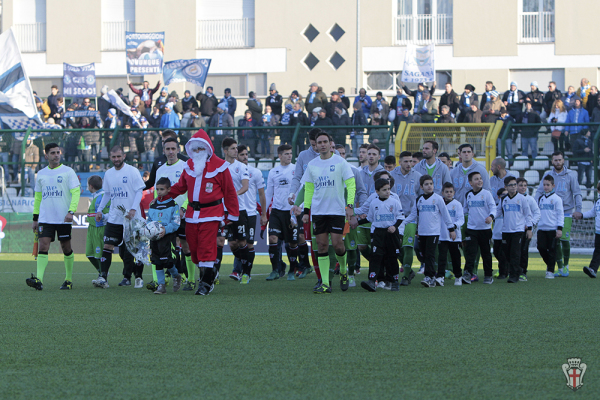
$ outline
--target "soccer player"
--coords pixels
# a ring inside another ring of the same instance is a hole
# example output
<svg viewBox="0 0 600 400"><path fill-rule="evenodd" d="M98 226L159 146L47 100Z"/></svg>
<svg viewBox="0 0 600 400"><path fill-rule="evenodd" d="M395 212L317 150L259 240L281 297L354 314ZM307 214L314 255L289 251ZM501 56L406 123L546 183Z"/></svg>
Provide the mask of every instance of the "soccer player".
<svg viewBox="0 0 600 400"><path fill-rule="evenodd" d="M448 167L449 171L452 171L453 167L453 162L450 156L447 152L443 152L438 155L438 159L441 161Z"/></svg>
<svg viewBox="0 0 600 400"><path fill-rule="evenodd" d="M87 218L88 226L86 244L86 255L99 274L100 272L100 260L102 256L103 242L104 233L109 206L107 205L103 210L99 210L104 214L104 220L96 223L95 216L104 195L104 191L102 187L103 182L101 177L97 175L93 175L88 178L88 189L92 195L92 197L88 211Z"/></svg>
<svg viewBox="0 0 600 400"><path fill-rule="evenodd" d="M248 168L248 189L244 195L246 207L246 211L248 216L248 236L247 240L248 250L248 269L251 270L255 259L254 240L256 229L257 217L258 213L257 208L257 191L261 207L261 224L266 221L266 216L268 205L265 196L265 185L263 176L261 171L252 166L248 165L248 147L244 145L238 145L238 151L237 160Z"/></svg>
<svg viewBox="0 0 600 400"><path fill-rule="evenodd" d="M518 177L517 180L517 191L524 196L530 209L530 212L533 226L537 225L537 224L540 219L540 210L538 206L538 203L532 196L528 195L528 183L526 179ZM522 282L527 280L528 261L528 254L529 246L533 234L532 230L527 230L527 226L523 226L524 232L522 243L520 262L521 274L519 278Z"/></svg>
<svg viewBox="0 0 600 400"><path fill-rule="evenodd" d="M499 193L506 193L504 181L506 176L514 176L518 178L518 173L515 173L506 169L506 161L500 157L498 157L491 162L491 171L493 175L489 178L490 182L491 192L497 206L500 201ZM498 262L498 270L493 276L502 279L506 279L507 276L506 261L504 257L504 252L502 248L502 218L499 218L494 221L493 232L493 249L494 255Z"/></svg>
<svg viewBox="0 0 600 400"><path fill-rule="evenodd" d="M156 172L158 168L167 162L167 158L165 154L162 154L161 156L154 160L152 168L150 172L150 176L146 182L145 190L150 190L148 189L153 188L157 178L156 176ZM163 149L166 140L171 137L177 139L177 133L170 129L166 129L161 133ZM179 145L177 142L177 158L183 161L186 161L190 158L180 153L179 152Z"/></svg>
<svg viewBox="0 0 600 400"><path fill-rule="evenodd" d="M71 236L73 216L77 208L80 196L80 183L73 169L61 164L61 150L58 144L50 143L45 146L45 156L49 165L38 172L35 184L35 196L32 228L34 232L38 232L38 246L37 273L26 279L26 284L38 290L43 290L44 273L48 263L48 251L51 243L58 237L64 257L66 276L60 290L72 290L72 276L74 257L71 245Z"/></svg>
<svg viewBox="0 0 600 400"><path fill-rule="evenodd" d="M556 246L558 270L554 276L569 277L570 236L572 221L572 217L581 218L582 202L582 197L581 190L578 183L577 174L564 166L564 154L560 151L552 153L552 162L553 168L549 171L545 172L544 176L550 174L554 178L556 194L563 200L563 204L565 216L563 231L559 242L560 244ZM536 192L535 199L537 200L544 194L543 179Z"/></svg>
<svg viewBox="0 0 600 400"><path fill-rule="evenodd" d="M466 199L466 193L470 191L472 188L468 181L468 175L472 172L478 171L483 180L483 189L491 192L490 180L489 175L484 165L481 164L474 160L474 156L475 156L472 145L467 143L459 146L458 151L463 163L452 169L450 176L455 189L455 196L461 203L464 208Z"/></svg>
<svg viewBox="0 0 600 400"><path fill-rule="evenodd" d="M466 205L464 208L464 213L470 216L467 221L467 229L463 238L463 250L465 258L465 271L462 277L464 283L471 284L471 280L478 251L480 252L483 262L485 276L484 283L493 283L492 259L490 245L490 241L492 237L491 225L494 220L496 213L496 206L493 198L490 192L483 189L483 180L479 172L475 171L468 175L469 183L473 189L466 194Z"/></svg>
<svg viewBox="0 0 600 400"><path fill-rule="evenodd" d="M594 251L589 266L583 268L583 272L591 278L596 278L599 266L600 266L600 181L597 186L597 190L599 197L595 204L593 208L587 211L580 216L575 217L578 219L585 218L595 218L595 232Z"/></svg>
<svg viewBox="0 0 600 400"><path fill-rule="evenodd" d="M423 153L421 152L416 152L412 153L412 167L414 168L419 162L423 160Z"/></svg>
<svg viewBox="0 0 600 400"><path fill-rule="evenodd" d="M517 184L517 178L508 175L505 179L505 186L507 190L507 196L502 198L497 209L496 218L502 213L503 217L502 239L505 256L508 266L508 283L516 283L520 280L521 270L520 264L521 254L521 243L524 237L523 229L524 223L528 231L532 231L533 227L530 209L527 201L523 195L518 193ZM493 284L493 279L491 275L486 272L484 283Z"/></svg>
<svg viewBox="0 0 600 400"><path fill-rule="evenodd" d="M156 239L150 241L151 256L151 260L156 269L158 286L154 294L166 294L165 267L174 279L173 290L175 293L181 288L182 278L176 267L176 261L173 252L176 242L177 235L176 233L179 228L180 218L180 207L177 203L169 194L171 187L171 182L170 178L165 176L158 179L155 185L156 201L150 206L147 219L148 222L159 222L162 227L160 234Z"/></svg>
<svg viewBox="0 0 600 400"><path fill-rule="evenodd" d="M384 162L384 169L390 172L394 170L397 167L396 162L396 157L392 155L389 155L385 157Z"/></svg>
<svg viewBox="0 0 600 400"><path fill-rule="evenodd" d="M290 211L292 207L287 200L290 192L290 188L295 172L296 166L291 163L292 155L292 146L285 144L278 147L279 164L269 171L267 181L266 204L272 204L271 212L269 220L269 254L272 267L272 271L267 280L271 281L279 278L278 266L280 257L280 251L279 240L283 240L290 245L287 253L290 264L290 268L287 280L295 280L294 272L298 267L298 256L301 251L304 258L308 259L308 247L304 239L300 249L299 242L299 236L302 226L297 224L293 224ZM266 224L266 215L260 219Z"/></svg>
<svg viewBox="0 0 600 400"><path fill-rule="evenodd" d="M234 222L227 227L227 237L231 249L234 256L240 258L242 265L242 275L241 284L248 284L251 278L251 264L249 265L250 254L247 243L248 235L248 218L246 200L244 194L248 191L249 183L249 176L248 167L237 160L238 150L236 140L228 137L224 139L222 143L225 159L229 164L228 168L238 197L239 209L239 220ZM217 278L220 266L215 264L216 268Z"/></svg>
<svg viewBox="0 0 600 400"><path fill-rule="evenodd" d="M347 257L349 270L349 287L356 287L355 276L355 272L360 271L360 254L357 243L358 227L354 227L351 223L349 231L344 238L344 242L348 255ZM364 184L361 177L361 169L360 169L351 165L350 166L354 175L356 188L355 203L355 214L357 208L363 205L367 200L368 195ZM346 159L346 151L345 146L340 144L341 145L336 145L336 149L342 158Z"/></svg>
<svg viewBox="0 0 600 400"><path fill-rule="evenodd" d="M186 161L179 157L179 145L176 138L172 136L168 136L163 142L163 151L167 161L156 170L156 180L165 177L169 178L170 186L175 185L179 180L186 165ZM175 201L180 210L180 223L175 235L179 239L185 262L186 268L187 281L183 289L185 291L193 291L195 287L195 273L196 267L192 261L190 249L186 239L186 223L183 217L188 203L186 195L183 194L176 197ZM153 274L157 273L153 266Z"/></svg>
<svg viewBox="0 0 600 400"><path fill-rule="evenodd" d="M377 179L375 182L376 195L370 203L366 219L361 219L358 223L366 223L367 221L371 223L371 232L373 239L372 243L375 250L372 255L369 265L369 276L367 281L361 282L361 286L365 289L371 292L375 292L377 287L376 279L380 273L381 267L385 265L387 279L391 281L391 291L399 291L399 276L398 255L400 248L400 237L398 233L398 228L403 221L404 217L399 200L390 196L390 181L387 179Z"/></svg>
<svg viewBox="0 0 600 400"><path fill-rule="evenodd" d="M422 151L424 159L414 166L414 170L422 175L428 175L433 178L434 186L434 192L441 196L443 183L452 182L448 168L443 162L436 158L439 147L438 143L432 140L424 142ZM422 194L420 192L416 194ZM413 154L414 159L415 154Z"/></svg>
<svg viewBox="0 0 600 400"><path fill-rule="evenodd" d="M367 156L369 144L365 143L361 145L360 144L358 157L359 163L359 168L361 169L368 165L368 160Z"/></svg>
<svg viewBox="0 0 600 400"><path fill-rule="evenodd" d="M412 153L405 151L400 154L400 166L390 173L395 181L395 186L394 190L400 198L403 212L408 213L412 209L417 197L416 193L420 185L419 180L422 175L415 171L412 167ZM403 226L402 257L403 276L400 285L404 286L408 286L415 274L412 270L412 266L414 255L414 249L416 242L416 234L417 228L416 223L409 221Z"/></svg>
<svg viewBox="0 0 600 400"><path fill-rule="evenodd" d="M349 286L346 262L346 251L342 240L345 220L350 220L354 213L353 209L356 189L354 176L349 164L341 157L332 153L330 143L332 139L329 134L322 132L315 137L320 156L309 163L303 178L305 182L305 192L304 203L305 213L302 220L305 224L309 222L309 210L310 212L318 247L318 258L320 269L324 272L320 275L323 283L313 290L316 294L331 293L328 270L330 266L328 253L329 241L329 233L340 267L340 285L342 291L346 291ZM347 199L346 201L345 189L347 189Z"/></svg>
<svg viewBox="0 0 600 400"><path fill-rule="evenodd" d="M456 227L451 219L442 197L435 193L433 179L430 175L422 175L419 180L420 188L423 194L418 197L411 210L410 214L405 221L416 221L418 229L420 251L422 252L425 263L425 267L424 271L425 277L420 284L426 287L444 286L444 277L436 281L435 260L435 256L442 227L449 230L450 240L456 240Z"/></svg>
<svg viewBox="0 0 600 400"><path fill-rule="evenodd" d="M491 165L491 169L492 175L489 179L490 183L490 190L497 204L499 203L499 199L498 194L499 189L505 189L504 180L505 176L514 176L518 178L518 173L513 172L509 170L506 170L506 161L500 157L498 157L492 161Z"/></svg>
<svg viewBox="0 0 600 400"><path fill-rule="evenodd" d="M454 198L454 186L450 183L445 183L443 187L443 196L450 218L456 229L456 239L451 239L444 226L440 226L440 233L438 251L438 271L436 279L437 283L443 285L447 267L447 258L449 253L451 258L453 271L455 278L455 285L458 286L462 285L461 252L460 254L461 234L460 228L464 223L464 216L462 204Z"/></svg>
<svg viewBox="0 0 600 400"><path fill-rule="evenodd" d="M502 245L502 237L503 215L500 214L495 218L492 231L493 249L493 253L498 263L498 271L493 276L499 279L506 279L508 276L508 269L506 259ZM495 207L498 207L501 199L506 196L508 192L505 187L497 190L498 200Z"/></svg>
<svg viewBox="0 0 600 400"><path fill-rule="evenodd" d="M113 251L115 246L119 246L119 252L124 264L122 286L129 286L132 271L135 275L135 288L141 288L143 284L142 276L143 266L135 263L134 258L123 242L123 230L124 218L133 219L140 211L140 205L145 185L138 169L125 163L125 155L123 149L119 146L114 146L110 152L111 161L114 166L105 173L103 184L104 196L98 209L103 210L110 200L110 206L104 234L104 247L101 262L101 270L100 275L97 279L92 281L93 285L100 288L109 288L107 279L112 260ZM95 216L97 222L101 221L104 214L99 210ZM126 210L127 214L123 216L122 208Z"/></svg>
<svg viewBox="0 0 600 400"><path fill-rule="evenodd" d="M547 267L545 277L548 279L554 279L555 266L556 262L556 240L560 239L562 235L562 230L564 223L564 212L561 198L555 192L554 178L550 175L546 175L543 180L545 194L538 199L540 214L537 235L537 248Z"/></svg>

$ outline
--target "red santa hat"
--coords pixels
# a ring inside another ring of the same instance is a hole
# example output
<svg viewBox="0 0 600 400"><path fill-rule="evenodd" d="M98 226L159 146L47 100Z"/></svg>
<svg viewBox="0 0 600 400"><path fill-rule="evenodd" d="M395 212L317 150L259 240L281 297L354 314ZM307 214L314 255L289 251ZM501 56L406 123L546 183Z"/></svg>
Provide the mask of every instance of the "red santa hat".
<svg viewBox="0 0 600 400"><path fill-rule="evenodd" d="M214 153L214 148L212 142L207 134L204 130L199 129L186 144L185 146L187 154L191 156L193 153L192 148L200 144L205 148L206 148L208 156L205 168L205 175L207 178L211 178L228 167L229 163L218 157ZM193 159L191 157L187 162L186 170L188 174L195 177L197 175L194 169Z"/></svg>

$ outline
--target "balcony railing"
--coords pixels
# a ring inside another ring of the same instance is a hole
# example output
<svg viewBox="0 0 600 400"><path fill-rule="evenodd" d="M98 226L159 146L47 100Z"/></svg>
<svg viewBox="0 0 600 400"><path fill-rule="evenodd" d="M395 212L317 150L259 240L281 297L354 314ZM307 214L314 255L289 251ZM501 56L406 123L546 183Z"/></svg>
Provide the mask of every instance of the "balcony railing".
<svg viewBox="0 0 600 400"><path fill-rule="evenodd" d="M13 25L13 31L21 52L25 53L44 52L46 51L46 23L35 23L33 24L19 24Z"/></svg>
<svg viewBox="0 0 600 400"><path fill-rule="evenodd" d="M135 21L119 21L117 22L103 22L102 27L102 51L122 51L126 49L125 40L125 31L135 32Z"/></svg>
<svg viewBox="0 0 600 400"><path fill-rule="evenodd" d="M246 18L242 19L214 20L197 20L197 49L203 49L232 48L241 48L254 47L255 37L255 19Z"/></svg>
<svg viewBox="0 0 600 400"><path fill-rule="evenodd" d="M395 44L399 45L414 44L425 45L433 43L436 44L449 44L453 43L453 16L444 14L432 15L427 15L400 15L396 17L396 27Z"/></svg>
<svg viewBox="0 0 600 400"><path fill-rule="evenodd" d="M554 12L522 12L519 19L519 25L520 43L534 43L555 42L555 16Z"/></svg>

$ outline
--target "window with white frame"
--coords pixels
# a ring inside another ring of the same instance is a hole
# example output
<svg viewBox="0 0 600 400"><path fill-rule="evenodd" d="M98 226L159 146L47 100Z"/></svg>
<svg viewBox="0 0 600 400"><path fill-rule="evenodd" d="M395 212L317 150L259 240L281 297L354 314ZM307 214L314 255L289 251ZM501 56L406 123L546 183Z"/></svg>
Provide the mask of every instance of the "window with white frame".
<svg viewBox="0 0 600 400"><path fill-rule="evenodd" d="M255 0L197 0L196 16L197 24L197 49L242 48L254 47L255 37Z"/></svg>
<svg viewBox="0 0 600 400"><path fill-rule="evenodd" d="M27 53L36 52L44 52L46 49L46 0L21 0L13 2L13 31L21 52Z"/></svg>
<svg viewBox="0 0 600 400"><path fill-rule="evenodd" d="M102 39L102 51L120 51L125 50L125 32L135 32L135 0L101 0Z"/></svg>
<svg viewBox="0 0 600 400"><path fill-rule="evenodd" d="M521 0L519 20L519 41L522 43L534 43L555 42L555 0Z"/></svg>
<svg viewBox="0 0 600 400"><path fill-rule="evenodd" d="M395 34L394 41L396 45L417 44L451 44L453 41L453 0L397 0L397 12L395 24Z"/></svg>

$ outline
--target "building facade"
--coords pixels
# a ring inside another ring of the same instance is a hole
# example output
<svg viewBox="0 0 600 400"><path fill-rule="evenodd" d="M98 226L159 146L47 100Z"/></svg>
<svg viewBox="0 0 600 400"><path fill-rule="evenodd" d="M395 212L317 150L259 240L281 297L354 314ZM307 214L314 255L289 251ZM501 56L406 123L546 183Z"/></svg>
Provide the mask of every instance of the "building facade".
<svg viewBox="0 0 600 400"><path fill-rule="evenodd" d="M435 44L438 89L443 89L444 82L452 82L458 93L469 82L481 93L487 80L492 80L499 91L507 90L511 81L517 81L521 89L528 91L529 82L536 80L544 91L548 81L555 80L560 91L571 85L577 87L584 76L593 86L599 83L600 47L596 43L600 33L600 25L582 21L582 15L596 15L600 10L598 0L506 0L497 2L476 0L362 0L328 1L306 0L301 3L285 0L2 0L2 30L13 28L21 49L26 70L38 95L47 96L51 83L62 87L62 63L79 64L96 63L97 86L126 87L125 31L150 32L165 31L165 61L180 59L211 58L212 62L207 84L213 86L219 97L228 86L235 97L245 97L250 90L266 96L270 84L275 82L280 93L286 98L295 89L305 98L310 83L316 81L327 94L342 85L350 95L359 87L365 87L371 95L380 90L390 96L398 88L407 44ZM170 87L181 94L184 88L197 92L199 88L177 84ZM132 77L134 83L146 78L153 85L159 76Z"/></svg>

